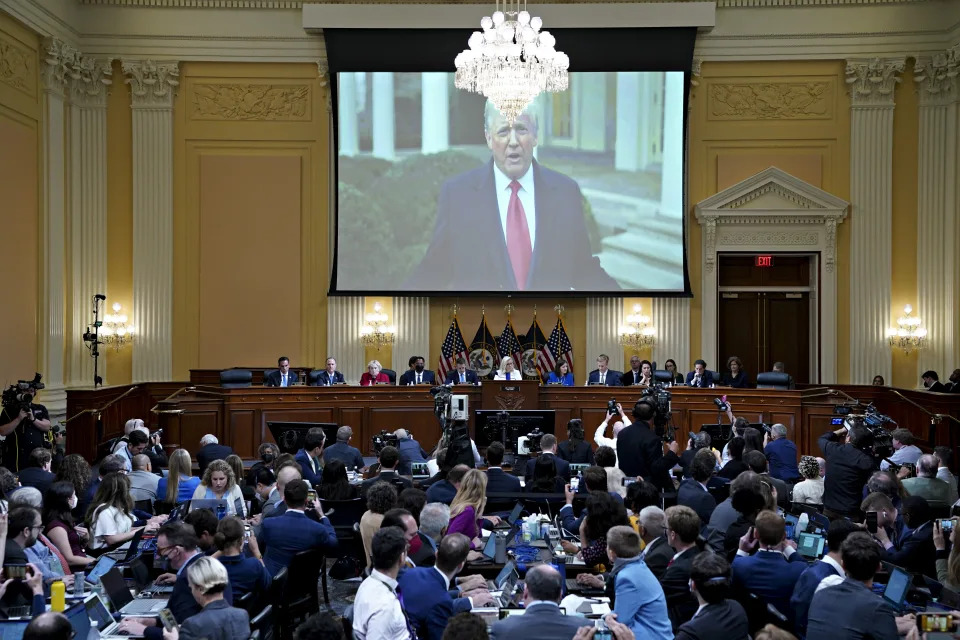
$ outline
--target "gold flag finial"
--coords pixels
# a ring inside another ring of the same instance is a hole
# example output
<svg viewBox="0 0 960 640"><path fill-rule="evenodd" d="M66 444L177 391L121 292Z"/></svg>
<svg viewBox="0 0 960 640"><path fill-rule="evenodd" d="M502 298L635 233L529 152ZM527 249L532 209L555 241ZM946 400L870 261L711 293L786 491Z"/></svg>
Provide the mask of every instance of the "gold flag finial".
<svg viewBox="0 0 960 640"><path fill-rule="evenodd" d="M515 309L514 305L510 304L504 305L504 309L508 316L510 316Z"/></svg>
<svg viewBox="0 0 960 640"><path fill-rule="evenodd" d="M562 315L563 311L564 312L565 308L562 304L557 304L554 308L558 315Z"/></svg>

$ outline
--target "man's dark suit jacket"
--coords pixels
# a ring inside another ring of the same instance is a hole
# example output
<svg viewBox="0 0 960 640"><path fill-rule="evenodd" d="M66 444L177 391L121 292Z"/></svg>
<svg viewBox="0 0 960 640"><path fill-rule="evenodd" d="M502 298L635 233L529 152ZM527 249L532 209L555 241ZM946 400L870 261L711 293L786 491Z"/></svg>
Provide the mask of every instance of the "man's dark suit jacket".
<svg viewBox="0 0 960 640"><path fill-rule="evenodd" d="M288 566L296 553L316 548L335 549L337 545L336 533L325 516L319 523L310 519L304 513L289 510L282 515L266 519L262 522L261 538L266 548L263 557L265 566L273 577L282 569Z"/></svg>
<svg viewBox="0 0 960 640"><path fill-rule="evenodd" d="M416 384L416 370L408 370L400 376L397 382L397 386L404 386L412 384ZM421 374L421 384L435 384L435 375L433 371L425 369Z"/></svg>
<svg viewBox="0 0 960 640"><path fill-rule="evenodd" d="M910 573L918 573L936 580L936 552L932 537L933 531L933 522L927 522L914 529L897 541L896 546L892 549L885 551L883 559L895 565L902 567Z"/></svg>
<svg viewBox="0 0 960 640"><path fill-rule="evenodd" d="M563 615L557 607L550 604L538 604L527 608L523 616L512 616L499 621L493 624L490 635L491 640L516 640L520 638L527 640L571 640L579 628L585 626L593 626L593 622L578 616Z"/></svg>
<svg viewBox="0 0 960 640"><path fill-rule="evenodd" d="M460 373L455 369L446 373L445 384L460 384ZM476 385L478 381L477 374L473 370L467 369L464 373L466 381L464 384L471 384Z"/></svg>
<svg viewBox="0 0 960 640"><path fill-rule="evenodd" d="M557 474L565 481L569 481L570 477L570 472L569 463L558 456L550 453L541 453L540 456L550 456L554 460L557 470ZM525 483L529 485L532 481L537 458L531 458L527 463L525 469Z"/></svg>
<svg viewBox="0 0 960 640"><path fill-rule="evenodd" d="M419 550L409 556L410 561L417 567L434 567L436 559L436 550L431 540L425 534L418 532L417 534L421 542Z"/></svg>
<svg viewBox="0 0 960 640"><path fill-rule="evenodd" d="M250 635L249 614L244 609L231 607L225 600L218 600L210 603L200 612L183 622L180 631L186 638L204 638L204 640L232 640Z"/></svg>
<svg viewBox="0 0 960 640"><path fill-rule="evenodd" d="M939 381L935 381L930 387L925 390L933 392L947 392L947 390L943 383Z"/></svg>
<svg viewBox="0 0 960 640"><path fill-rule="evenodd" d="M263 382L264 386L281 387L282 375L279 370L274 370L267 374L264 378ZM299 374L292 369L288 371L287 386L292 386L298 383Z"/></svg>
<svg viewBox="0 0 960 640"><path fill-rule="evenodd" d="M663 447L661 439L657 436L647 423L640 421L636 421L629 426L621 430L617 438L617 445L618 465L626 477L632 477L641 476L645 478L650 477L655 463L663 457Z"/></svg>
<svg viewBox="0 0 960 640"><path fill-rule="evenodd" d="M370 487L378 481L385 481L394 485L398 490L398 494L402 489L397 485L397 481L403 484L403 488L411 488L413 484L411 479L400 476L394 471L383 471L376 476L364 480L361 484L360 491L362 496L365 496Z"/></svg>
<svg viewBox="0 0 960 640"><path fill-rule="evenodd" d="M426 462L429 455L414 438L409 437L398 441L398 449L400 456L400 460L397 471L401 475L412 475L411 462Z"/></svg>
<svg viewBox="0 0 960 640"><path fill-rule="evenodd" d="M208 444L199 448L196 455L199 467L199 475L202 479L205 470L209 463L215 460L225 460L225 458L234 453L231 447L216 443L218 444Z"/></svg>
<svg viewBox="0 0 960 640"><path fill-rule="evenodd" d="M404 289L433 290L514 291L518 289L501 222L492 161L482 166L454 177L443 184L438 199L437 221L432 239L424 259L403 285ZM583 209L583 198L576 181L532 161L531 168L534 177L536 232L530 267L524 289L555 291L584 290L619 290L617 283L605 272L592 252ZM475 239L478 244L469 253L464 251L464 239Z"/></svg>
<svg viewBox="0 0 960 640"><path fill-rule="evenodd" d="M898 640L899 636L895 619L897 613L891 605L864 585L848 578L838 585L820 590L814 596L810 606L806 640L834 640L839 637L850 638L859 638L875 640Z"/></svg>
<svg viewBox="0 0 960 640"><path fill-rule="evenodd" d="M310 456L304 449L299 449L295 455L295 460L300 466L302 475L302 479L308 481L313 488L318 488L321 483L322 475L321 471L314 472Z"/></svg>
<svg viewBox="0 0 960 640"><path fill-rule="evenodd" d="M677 504L687 506L693 509L700 518L702 527L705 527L709 522L713 511L716 507L716 499L696 481L692 478L687 478L683 480L678 488L677 499Z"/></svg>
<svg viewBox="0 0 960 640"><path fill-rule="evenodd" d="M429 486L426 492L427 502L440 502L444 504L450 505L457 492L456 488L445 479L441 479ZM488 485L488 491L490 490Z"/></svg>
<svg viewBox="0 0 960 640"><path fill-rule="evenodd" d="M693 559L700 551L696 545L683 552L669 563L661 578L659 579L665 595L668 612L674 632L685 622L691 618L698 608L698 602L689 589L689 583Z"/></svg>
<svg viewBox="0 0 960 640"><path fill-rule="evenodd" d="M734 588L754 593L767 603L772 605L783 614L792 619L793 613L790 607L790 599L797 581L807 566L806 561L798 552L793 553L789 561L779 552L759 550L753 556L745 557L737 556L732 563L732 581Z"/></svg>
<svg viewBox="0 0 960 640"><path fill-rule="evenodd" d="M359 449L351 446L348 443L338 442L325 448L322 456L324 461L328 463L333 460L338 460L344 463L347 469L354 469L358 470L365 466L362 454Z"/></svg>
<svg viewBox="0 0 960 640"><path fill-rule="evenodd" d="M202 609L193 596L187 577L187 570L191 564L204 555L201 551L188 560L183 568L179 571L166 607L172 612L178 623L182 624L189 618L200 613ZM163 626L147 627L144 632L144 637L148 640L162 640L163 634ZM228 605L232 605L233 599L232 588L228 581L224 594L224 600Z"/></svg>
<svg viewBox="0 0 960 640"><path fill-rule="evenodd" d="M833 575L840 575L832 564L819 560L803 571L796 584L790 600L790 605L793 612L796 627L801 633L806 629L810 605L817 587L824 578Z"/></svg>
<svg viewBox="0 0 960 640"><path fill-rule="evenodd" d="M522 490L520 479L515 475L507 473L500 468L490 468L486 472L488 478L487 493L498 493L521 492Z"/></svg>
<svg viewBox="0 0 960 640"><path fill-rule="evenodd" d="M644 562L658 580L660 581L670 562L675 554L675 550L670 546L665 536L661 536L652 542L649 549L645 549Z"/></svg>
<svg viewBox="0 0 960 640"><path fill-rule="evenodd" d="M33 487L44 493L49 486L54 481L55 475L38 467L28 467L20 469L18 476L21 486L28 487Z"/></svg>
<svg viewBox="0 0 960 640"><path fill-rule="evenodd" d="M398 578L398 584L403 593L405 610L411 621L417 627L417 638L425 640L442 640L444 631L451 617L457 613L470 610L469 600L465 598L453 599L446 588L444 580L439 571L432 567L423 567L419 567L406 570Z"/></svg>
<svg viewBox="0 0 960 640"><path fill-rule="evenodd" d="M329 374L325 369L318 374L317 381L317 386L326 386L330 384L341 384L345 382L343 374L339 371L334 371L332 381Z"/></svg>
<svg viewBox="0 0 960 640"><path fill-rule="evenodd" d="M705 370L699 381L698 387L702 388L706 388L716 383L713 376L713 372L709 370ZM692 371L687 373L685 380L685 385L690 387L695 376L695 372Z"/></svg>
<svg viewBox="0 0 960 640"><path fill-rule="evenodd" d="M741 640L748 637L749 631L748 621L744 608L737 602L729 599L716 604L707 605L693 618L679 627L674 640L721 640L736 639Z"/></svg>
<svg viewBox="0 0 960 640"><path fill-rule="evenodd" d="M621 386L622 374L621 372L614 370L608 369L605 374L604 384L607 386ZM588 385L594 385L599 383L600 379L600 375L599 370L592 370L588 376Z"/></svg>

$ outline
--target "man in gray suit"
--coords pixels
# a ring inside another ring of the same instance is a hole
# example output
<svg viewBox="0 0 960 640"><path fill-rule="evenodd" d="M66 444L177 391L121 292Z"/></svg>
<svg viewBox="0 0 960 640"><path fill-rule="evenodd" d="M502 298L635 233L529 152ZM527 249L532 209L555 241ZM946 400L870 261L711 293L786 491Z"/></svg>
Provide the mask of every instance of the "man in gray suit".
<svg viewBox="0 0 960 640"><path fill-rule="evenodd" d="M509 617L494 624L490 636L492 640L514 640L519 637L528 640L572 640L578 629L584 626L592 626L592 622L578 616L566 616L560 611L559 604L562 594L563 580L558 571L550 565L539 565L526 572L523 600L526 610L523 616Z"/></svg>

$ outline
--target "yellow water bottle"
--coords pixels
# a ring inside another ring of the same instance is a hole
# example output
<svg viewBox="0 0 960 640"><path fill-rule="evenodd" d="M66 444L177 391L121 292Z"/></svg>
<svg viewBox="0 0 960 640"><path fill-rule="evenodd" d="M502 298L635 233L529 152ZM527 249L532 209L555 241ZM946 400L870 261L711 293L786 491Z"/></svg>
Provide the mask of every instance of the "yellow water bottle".
<svg viewBox="0 0 960 640"><path fill-rule="evenodd" d="M63 612L65 609L65 584L61 581L57 581L52 584L50 589L51 597L51 610L55 612Z"/></svg>

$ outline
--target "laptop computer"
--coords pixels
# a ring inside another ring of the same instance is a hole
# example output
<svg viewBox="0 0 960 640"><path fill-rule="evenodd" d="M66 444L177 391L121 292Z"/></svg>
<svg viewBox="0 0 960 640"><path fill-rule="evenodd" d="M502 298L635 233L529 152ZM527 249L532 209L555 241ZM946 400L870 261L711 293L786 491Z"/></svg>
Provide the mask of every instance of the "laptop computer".
<svg viewBox="0 0 960 640"><path fill-rule="evenodd" d="M160 610L167 606L167 598L154 598L134 599L128 588L120 570L115 567L102 576L101 583L115 610L123 616L145 616L158 615Z"/></svg>
<svg viewBox="0 0 960 640"><path fill-rule="evenodd" d="M86 613L91 624L96 622L96 627L100 635L103 637L118 635L116 632L119 624L113 617L106 604L98 594L92 594L94 595L85 602Z"/></svg>
<svg viewBox="0 0 960 640"><path fill-rule="evenodd" d="M73 630L75 639L85 640L89 637L91 626L91 622L87 612L86 605L82 600L74 604L65 610L64 614L70 623Z"/></svg>
<svg viewBox="0 0 960 640"><path fill-rule="evenodd" d="M117 560L107 555L102 555L89 572L85 576L85 581L91 585L95 585L98 584L102 575L111 569L117 564Z"/></svg>
<svg viewBox="0 0 960 640"><path fill-rule="evenodd" d="M891 567L890 574L887 584L884 589L882 596L887 602L893 606L898 613L903 612L906 597L912 583L912 575L897 567Z"/></svg>
<svg viewBox="0 0 960 640"><path fill-rule="evenodd" d="M808 559L819 559L823 555L825 543L825 538L821 535L810 533L800 533L797 542L797 551L804 557Z"/></svg>
<svg viewBox="0 0 960 640"><path fill-rule="evenodd" d="M226 512L228 509L228 501L224 499L192 499L189 504L188 512L193 512L202 509L208 509L216 514L219 506L222 506Z"/></svg>
<svg viewBox="0 0 960 640"><path fill-rule="evenodd" d="M0 640L22 640L24 632L30 621L30 619L6 621L0 622Z"/></svg>
<svg viewBox="0 0 960 640"><path fill-rule="evenodd" d="M523 505L521 502L517 502L513 509L505 519L501 519L500 523L494 527L494 530L501 530L510 529L518 519L520 519L523 509Z"/></svg>
<svg viewBox="0 0 960 640"><path fill-rule="evenodd" d="M428 465L426 462L411 462L411 474L413 478L419 479L431 477L430 476Z"/></svg>
<svg viewBox="0 0 960 640"><path fill-rule="evenodd" d="M516 570L516 564L511 560L506 563L501 571L494 580L488 580L487 584L490 591L502 591L511 579L512 577L514 586L519 579L519 575Z"/></svg>
<svg viewBox="0 0 960 640"><path fill-rule="evenodd" d="M144 528L140 528L135 533L127 545L103 555L113 558L119 564L123 564L128 562L134 558L139 552L140 542L143 536Z"/></svg>

